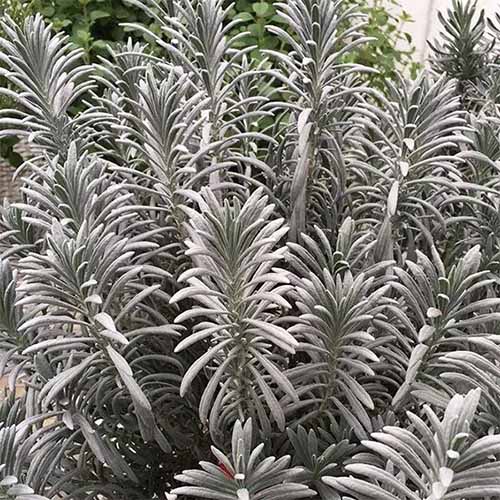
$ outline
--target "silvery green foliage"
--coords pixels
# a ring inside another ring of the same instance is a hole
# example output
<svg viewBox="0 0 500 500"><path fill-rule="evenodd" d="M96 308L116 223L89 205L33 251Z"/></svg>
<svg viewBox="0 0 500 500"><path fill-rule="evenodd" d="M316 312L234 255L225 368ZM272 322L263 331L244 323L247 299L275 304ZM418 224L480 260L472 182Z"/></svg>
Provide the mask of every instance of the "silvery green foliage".
<svg viewBox="0 0 500 500"><path fill-rule="evenodd" d="M339 439L336 435L321 428L318 429L318 434L311 428L308 433L300 424L296 431L289 428L287 434L294 451L294 462L298 470L295 481L301 481L312 485L322 500L335 499L340 498L338 491L325 483L322 478L343 473L342 463L345 459L351 456L356 446L347 439Z"/></svg>
<svg viewBox="0 0 500 500"><path fill-rule="evenodd" d="M310 357L309 363L292 368L289 372L289 377L302 396L297 404L301 407L301 421L307 421L316 415L334 418L334 414L340 414L352 427L359 437L365 437L372 429L367 410L374 410L374 402L360 377L373 388L376 375L374 369L380 360L376 353L383 343L374 349L375 339L373 321L376 316L385 309L384 297L390 289L390 284L383 285L375 278L362 272L354 278L350 271L333 273L324 268L320 273L306 272L300 277L294 276L291 282L295 285L293 296L299 315L293 320L294 324L289 330L302 344L302 348ZM390 330L382 318L376 326L381 329ZM355 408L354 413L347 408Z"/></svg>
<svg viewBox="0 0 500 500"><path fill-rule="evenodd" d="M0 496L1 500L48 500L45 496L37 495L32 487L22 483L18 478L24 473L23 466L26 459L33 451L36 438L50 435L51 430L48 426L39 428L34 432L30 432L30 427L41 422L43 418L54 416L49 414L43 417L34 417L28 418L22 404L16 398L13 392L0 403L0 413L2 421L0 428ZM45 451L49 460L53 459L58 452L51 444ZM27 471L27 480L32 483L37 481L35 472L31 466ZM31 465L36 467L41 464L35 462Z"/></svg>
<svg viewBox="0 0 500 500"><path fill-rule="evenodd" d="M257 157L256 153L259 149L259 143L276 143L275 139L259 131L257 124L262 118L271 115L264 107L268 100L265 94L244 92L249 85L262 85L263 72L248 66L247 55L253 47L237 50L232 47L245 33L229 38L228 34L240 21L224 22L231 6L225 6L223 0L159 0L149 0L143 1L131 0L132 3L143 9L159 24L163 37L153 33L140 26L134 26L150 35L169 57L167 65L188 76L193 92L199 93L204 102L204 108L198 117L199 137L188 165L196 168L198 175L193 176L192 183L208 182L214 190L220 189L221 184L232 183L236 189L244 183L254 183L249 168L253 168L256 175L274 178L274 174L267 164Z"/></svg>
<svg viewBox="0 0 500 500"><path fill-rule="evenodd" d="M268 50L269 55L277 61L277 68L269 73L284 83L286 95L293 96L292 108L276 160L279 174L278 182L283 185L282 196L287 198L290 221L290 240L297 240L308 225L317 222L331 229L339 222L337 212L343 209L343 196L346 188L345 165L342 150L344 135L348 134L348 118L356 101L353 97L358 92L355 75L362 69L351 64L345 64L342 57L357 45L366 42L357 31L363 24L355 10L342 8L344 2L324 0L313 2L292 0L286 3L277 3L279 15L287 21L287 30L274 26L268 28L293 48L289 54Z"/></svg>
<svg viewBox="0 0 500 500"><path fill-rule="evenodd" d="M437 500L447 498L497 498L500 493L498 478L500 463L495 457L500 452L500 434L477 437L472 429L481 392L477 388L464 396L457 394L451 399L441 419L429 406L424 406L421 416L408 412L408 418L411 423L412 431L391 426L384 427L383 432L372 433L372 440L362 443L368 451L355 456L352 463L346 466L346 471L365 479L358 479L354 477L325 477L322 481L351 497L362 499L409 499L424 498L428 500Z"/></svg>
<svg viewBox="0 0 500 500"><path fill-rule="evenodd" d="M448 39L436 49L435 68L410 81L402 76L381 92L364 86L358 75L367 69L348 63L351 48L367 41L357 34L362 18L341 0L290 0L277 6L283 28L273 28L293 49L285 54L270 51L261 63L251 61L252 48L236 49L245 32L229 38L237 23L226 20L230 6L219 0L132 0L152 16L159 31L148 33L156 49L131 42L116 46L94 66L82 65L80 52L36 16L20 26L5 18L0 61L17 109L2 111L0 136L25 135L34 153L16 173L22 180L21 201L0 207L0 377L7 383L0 409L0 493L26 500L44 497L86 500L203 498L245 500L319 497L325 499L497 498L498 423L500 418L499 323L500 225L498 20L475 19L473 6L458 2L441 20ZM218 465L206 463L212 445Z"/></svg>
<svg viewBox="0 0 500 500"><path fill-rule="evenodd" d="M262 458L264 444L253 446L253 434L252 421L248 420L244 425L238 420L234 426L231 443L231 455L227 455L213 446L212 452L218 461L218 466L208 462L200 462L201 470L185 470L176 479L191 486L178 487L171 492L175 495L184 495L189 497L228 500L273 500L302 499L315 496L315 492L305 485L294 482L294 477L298 471L289 467L291 456L284 456L278 459L271 457Z"/></svg>
<svg viewBox="0 0 500 500"><path fill-rule="evenodd" d="M380 227L374 255L377 260L386 260L398 257L401 252L399 239L408 240L413 244L416 239L427 239L430 244L430 232L434 240L444 237L446 229L445 212L439 203L446 198L446 194L460 193L462 176L459 166L460 160L455 153L466 139L463 134L466 123L453 83L442 77L436 80L432 77L422 75L410 85L401 80L399 86L390 82L388 96L371 91L375 100L365 99L353 121L365 132L354 138L358 145L353 162L365 176L367 168L373 180L370 196L371 200L359 205L354 212L356 219L379 219Z"/></svg>
<svg viewBox="0 0 500 500"><path fill-rule="evenodd" d="M488 288L494 281L488 271L480 271L480 255L478 247L473 247L467 254L447 271L434 249L434 262L419 252L417 262L407 261L407 270L399 268L393 269L400 282L392 284L393 288L405 298L409 308L404 313L413 331L406 334L408 338L414 336L415 342L408 359L404 382L393 398L393 406L398 407L409 394L435 405L445 407L450 397L440 398L454 386L466 387L480 383L480 378L466 376L471 372L489 365L488 356L491 349L496 350L499 339L495 332L495 324L499 317L497 312L490 312L500 304L497 297L486 298ZM475 345L472 353L466 346Z"/></svg>
<svg viewBox="0 0 500 500"><path fill-rule="evenodd" d="M34 494L34 490L30 487L19 482L15 476L5 476L0 482L0 500L49 500L45 497L40 495Z"/></svg>
<svg viewBox="0 0 500 500"><path fill-rule="evenodd" d="M450 73L453 77L466 84L475 82L483 77L488 61L488 53L492 46L485 36L487 26L484 8L478 14L477 1L469 2L462 2L458 0L453 0L452 6L444 13L440 12L438 16L442 29L442 38L430 45L433 50L433 63L437 71Z"/></svg>
<svg viewBox="0 0 500 500"><path fill-rule="evenodd" d="M84 49L75 49L71 47L66 36L53 34L51 28L45 25L41 16L37 15L26 20L24 27L18 26L8 16L2 20L2 28L6 36L1 42L2 52L0 59L2 63L2 74L21 91L17 92L6 88L1 89L2 94L12 97L21 106L11 111L3 110L1 120L2 128L1 137L14 134L27 135L29 141L53 154L60 154L67 149L72 139L79 136L84 142L91 141L92 128L87 125L93 120L94 111L90 108L82 115L73 116L70 112L71 106L81 98L92 86L89 76L93 70L89 67L81 64ZM29 121L29 127L24 126Z"/></svg>
<svg viewBox="0 0 500 500"><path fill-rule="evenodd" d="M200 212L189 209L190 222L186 229L189 238L186 242L186 254L192 258L192 267L178 278L189 285L176 293L169 302L173 303L190 298L197 304L176 317L175 323L206 317L209 321L197 321L192 333L176 345L176 352L184 350L196 342L211 338L211 347L186 372L180 388L181 397L189 388L192 381L203 368L213 372L200 400L200 421L205 424L209 419L211 434L216 435L217 430L227 428L235 416L251 416L259 421L260 427L269 433L271 429L270 414L280 430L285 428L284 402L279 400L298 401L297 393L283 371L287 364L286 353L295 354L298 343L293 335L277 323L283 311L287 311L291 306L284 296L290 289L289 280L278 266L287 248L276 245L288 231L282 218L271 218L276 207L268 204L260 189L256 191L242 204L236 197L221 204L212 191L204 189L196 199ZM232 408L225 407L224 400L232 401Z"/></svg>

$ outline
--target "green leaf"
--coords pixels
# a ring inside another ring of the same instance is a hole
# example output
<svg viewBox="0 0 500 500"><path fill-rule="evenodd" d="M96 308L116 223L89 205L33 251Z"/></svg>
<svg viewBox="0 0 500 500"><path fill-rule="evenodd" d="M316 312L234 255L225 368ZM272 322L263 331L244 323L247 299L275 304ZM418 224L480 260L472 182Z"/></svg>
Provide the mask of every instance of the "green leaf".
<svg viewBox="0 0 500 500"><path fill-rule="evenodd" d="M262 42L260 44L260 48L265 49L276 49L279 45L280 42L278 38L273 36L266 36Z"/></svg>
<svg viewBox="0 0 500 500"><path fill-rule="evenodd" d="M113 16L119 19L128 19L130 15L130 9L128 9L122 6L117 6L113 11Z"/></svg>
<svg viewBox="0 0 500 500"><path fill-rule="evenodd" d="M278 15L273 15L270 19L271 22L274 23L287 25L287 21L282 17Z"/></svg>
<svg viewBox="0 0 500 500"><path fill-rule="evenodd" d="M236 10L240 12L245 11L250 11L252 2L249 0L237 0L235 7L236 7Z"/></svg>
<svg viewBox="0 0 500 500"><path fill-rule="evenodd" d="M109 43L104 40L94 40L91 46L93 49L100 50L105 50Z"/></svg>
<svg viewBox="0 0 500 500"><path fill-rule="evenodd" d="M248 35L248 36L241 37L234 45L235 48L240 48L255 45L259 44L258 43L258 39L252 36Z"/></svg>
<svg viewBox="0 0 500 500"><path fill-rule="evenodd" d="M56 30L68 27L69 26L73 23L72 22L70 19L54 19L53 21L54 27Z"/></svg>
<svg viewBox="0 0 500 500"><path fill-rule="evenodd" d="M57 0L57 5L59 8L64 7L74 7L74 0ZM64 12L61 12L62 9L58 11L62 14ZM78 10L80 10L79 8Z"/></svg>
<svg viewBox="0 0 500 500"><path fill-rule="evenodd" d="M91 35L89 31L85 29L76 29L74 32L73 37L74 41L79 44L82 45L86 44L91 39Z"/></svg>
<svg viewBox="0 0 500 500"><path fill-rule="evenodd" d="M90 13L90 18L92 21L96 21L96 20L110 17L111 15L110 13L102 10L95 10Z"/></svg>
<svg viewBox="0 0 500 500"><path fill-rule="evenodd" d="M252 5L252 7L257 16L262 17L266 16L271 9L269 4L265 2L257 2Z"/></svg>
<svg viewBox="0 0 500 500"><path fill-rule="evenodd" d="M247 12L241 12L234 17L235 20L248 21L254 21L254 17L251 13Z"/></svg>
<svg viewBox="0 0 500 500"><path fill-rule="evenodd" d="M52 17L55 13L55 8L51 5L49 5L40 10L40 12L41 14L46 17Z"/></svg>
<svg viewBox="0 0 500 500"><path fill-rule="evenodd" d="M260 30L259 24L255 23L251 23L253 24L249 24L246 28L246 32L247 30L251 35L257 39L258 39L261 33L261 28Z"/></svg>

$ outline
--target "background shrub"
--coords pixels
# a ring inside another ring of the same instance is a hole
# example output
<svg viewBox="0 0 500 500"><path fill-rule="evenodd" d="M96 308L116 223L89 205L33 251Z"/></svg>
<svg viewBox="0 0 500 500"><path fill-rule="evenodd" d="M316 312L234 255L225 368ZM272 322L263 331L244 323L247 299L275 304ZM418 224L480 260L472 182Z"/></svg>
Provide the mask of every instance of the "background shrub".
<svg viewBox="0 0 500 500"><path fill-rule="evenodd" d="M123 42L134 33L131 27L121 27L117 23L132 23L139 22L159 35L160 25L144 15L143 11L131 2L124 0L32 0L29 5L53 24L56 30L62 29L69 33L73 43L85 49L87 61L94 61L97 55L106 55L106 44L116 42ZM349 0L345 6L354 7L360 12L367 16L367 21L362 30L365 35L374 38L369 49L360 46L349 54L349 62L353 62L374 68L380 72L381 77L372 77L372 82L382 85L385 78L393 78L396 71L407 68L414 74L418 66L412 60L413 48L410 34L404 29L412 20L410 15L401 9L397 0L380 0L370 3L359 0ZM226 23L236 19L242 22L232 31L233 35L239 32L248 32L249 35L239 40L236 46L240 48L256 45L257 49L251 52L251 57L258 59L263 58L262 49L286 50L290 48L267 30L266 26L284 23L276 14L275 0L256 2L249 0L237 0L227 16ZM151 41L147 35L146 40Z"/></svg>

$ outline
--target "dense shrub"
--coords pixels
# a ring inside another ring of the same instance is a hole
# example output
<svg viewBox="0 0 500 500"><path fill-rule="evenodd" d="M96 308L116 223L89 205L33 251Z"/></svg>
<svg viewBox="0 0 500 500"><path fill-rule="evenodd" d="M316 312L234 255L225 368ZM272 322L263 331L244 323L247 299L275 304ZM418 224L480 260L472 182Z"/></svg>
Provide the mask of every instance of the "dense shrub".
<svg viewBox="0 0 500 500"><path fill-rule="evenodd" d="M132 41L119 45L96 65L84 64L85 53L51 30L39 14L20 25L6 16L0 43L5 76L16 90L1 90L18 104L0 115L0 137L25 136L35 156L21 166L22 201L0 208L0 377L7 377L5 396L0 405L0 497L34 500L43 498L88 499L149 499L284 500L305 498L379 500L500 499L499 255L500 251L498 164L500 153L497 96L490 84L498 79L497 21L475 23L475 11L458 2L442 19L446 42L435 45L432 70L412 80L387 81L388 95L366 84L363 65L346 63L346 55L371 42L363 37L358 12L341 0L291 0L276 7L284 23L270 29L291 51L268 51L269 64L249 58L252 47L238 48L227 8L220 0L144 0L143 11L161 27L162 37L139 26L157 45L156 49ZM463 71L474 62L477 71Z"/></svg>

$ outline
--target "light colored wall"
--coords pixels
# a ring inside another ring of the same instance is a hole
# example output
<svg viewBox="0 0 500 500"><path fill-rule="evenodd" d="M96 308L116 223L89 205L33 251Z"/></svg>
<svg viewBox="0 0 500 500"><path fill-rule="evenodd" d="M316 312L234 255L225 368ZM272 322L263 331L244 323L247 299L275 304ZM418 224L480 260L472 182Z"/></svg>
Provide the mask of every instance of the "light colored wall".
<svg viewBox="0 0 500 500"><path fill-rule="evenodd" d="M439 10L444 11L452 5L452 0L400 0L402 7L409 12L415 21L407 26L407 30L412 34L417 53L416 58L423 63L427 54L427 49L426 38L432 40L438 35L439 27L439 22L437 18L437 13ZM496 11L500 12L500 0L478 0L478 6L485 9L487 14L491 15Z"/></svg>

